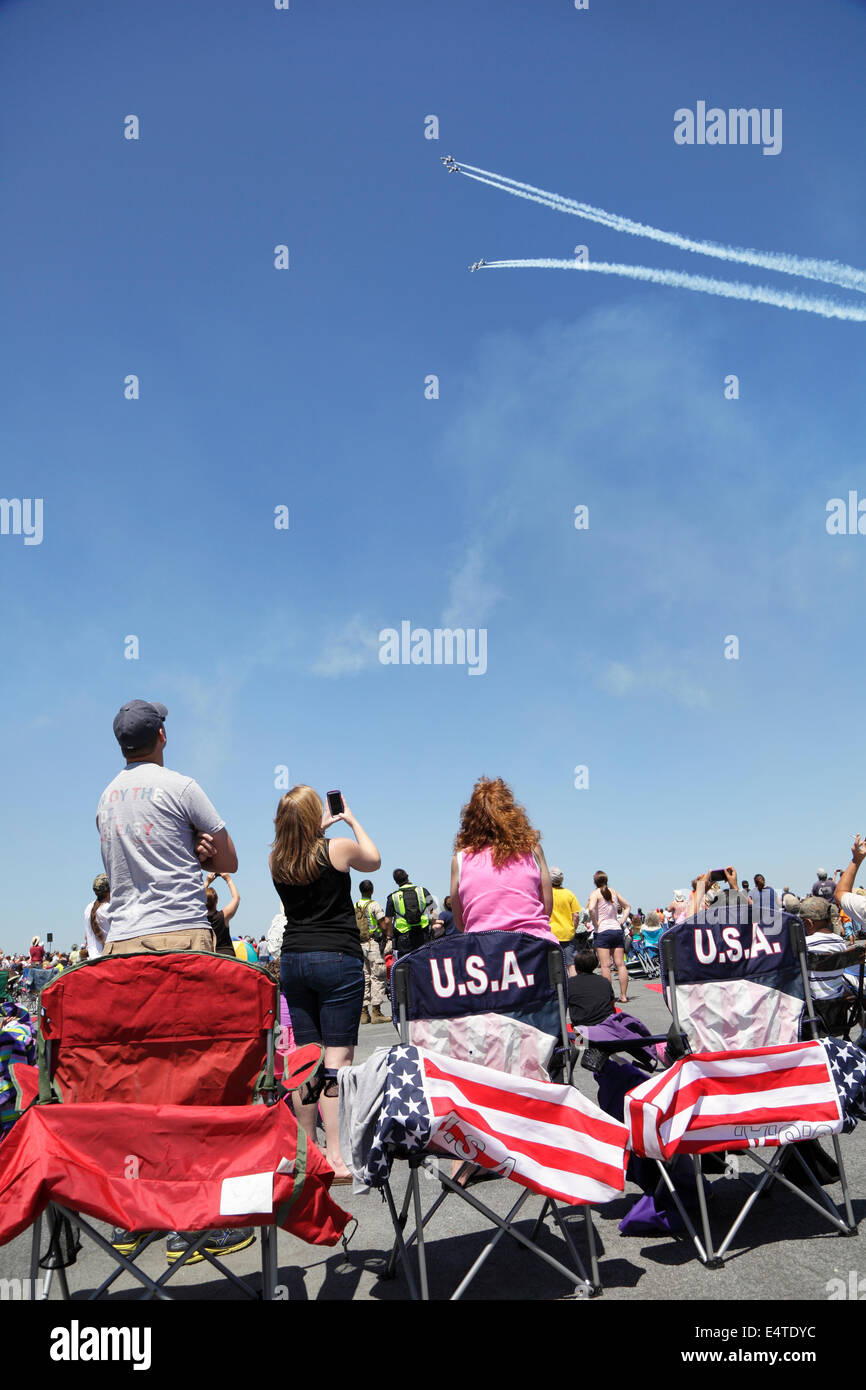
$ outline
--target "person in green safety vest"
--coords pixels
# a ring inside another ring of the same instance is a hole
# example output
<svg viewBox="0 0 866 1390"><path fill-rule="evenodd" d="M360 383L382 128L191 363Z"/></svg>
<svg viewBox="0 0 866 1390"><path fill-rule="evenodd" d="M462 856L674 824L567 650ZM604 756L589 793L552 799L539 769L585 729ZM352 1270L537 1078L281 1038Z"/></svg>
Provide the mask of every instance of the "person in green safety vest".
<svg viewBox="0 0 866 1390"><path fill-rule="evenodd" d="M435 901L429 891L419 885L412 884L405 870L397 869L392 873L397 888L388 896L385 912L392 925L394 942L398 958L427 943L432 938L431 925L437 914Z"/></svg>
<svg viewBox="0 0 866 1390"><path fill-rule="evenodd" d="M391 926L382 907L373 897L374 886L371 880L365 879L359 885L360 898L355 902L356 919L360 930L361 946L364 956L365 991L363 1008L360 1020L361 1024L390 1022L390 1017L382 1012L381 1007L386 998L386 979L385 954L390 948Z"/></svg>

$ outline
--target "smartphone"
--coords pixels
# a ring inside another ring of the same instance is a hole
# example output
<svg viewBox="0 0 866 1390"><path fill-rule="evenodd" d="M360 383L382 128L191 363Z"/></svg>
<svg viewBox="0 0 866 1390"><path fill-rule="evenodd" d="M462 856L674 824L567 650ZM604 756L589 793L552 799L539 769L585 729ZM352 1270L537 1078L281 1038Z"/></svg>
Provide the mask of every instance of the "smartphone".
<svg viewBox="0 0 866 1390"><path fill-rule="evenodd" d="M715 881L723 883L726 882L726 874L724 869L717 869L715 870L711 870L709 876L710 881Z"/></svg>
<svg viewBox="0 0 866 1390"><path fill-rule="evenodd" d="M330 815L335 816L342 814L345 810L345 806L341 792L337 790L327 792L327 802Z"/></svg>

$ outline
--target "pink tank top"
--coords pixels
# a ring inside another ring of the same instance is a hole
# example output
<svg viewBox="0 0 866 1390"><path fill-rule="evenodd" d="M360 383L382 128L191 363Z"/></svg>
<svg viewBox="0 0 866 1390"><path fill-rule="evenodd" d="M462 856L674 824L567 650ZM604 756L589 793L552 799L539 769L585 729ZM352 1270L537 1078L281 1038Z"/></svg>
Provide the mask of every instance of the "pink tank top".
<svg viewBox="0 0 866 1390"><path fill-rule="evenodd" d="M596 907L596 933L619 928L618 913L618 898L612 891L612 899L609 903L602 895L598 901Z"/></svg>
<svg viewBox="0 0 866 1390"><path fill-rule="evenodd" d="M500 868L493 867L491 850L485 849L475 853L467 851L459 853L459 895L465 931L514 930L555 941L541 898L541 876L539 867L533 855L528 853L508 862Z"/></svg>

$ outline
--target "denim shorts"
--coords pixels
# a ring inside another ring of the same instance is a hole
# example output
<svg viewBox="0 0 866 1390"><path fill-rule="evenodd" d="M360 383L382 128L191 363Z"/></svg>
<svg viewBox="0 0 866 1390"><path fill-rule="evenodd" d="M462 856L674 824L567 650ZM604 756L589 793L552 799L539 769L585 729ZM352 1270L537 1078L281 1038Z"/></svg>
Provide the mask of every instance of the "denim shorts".
<svg viewBox="0 0 866 1390"><path fill-rule="evenodd" d="M574 938L569 941L565 942L560 941L560 945L563 953L566 969L574 964L574 959L577 948Z"/></svg>
<svg viewBox="0 0 866 1390"><path fill-rule="evenodd" d="M329 1046L355 1046L358 1041L358 1033L364 998L364 970L362 960L341 952L289 952L281 954L280 969L280 983L289 1011L296 1044L300 1046L314 1042Z"/></svg>

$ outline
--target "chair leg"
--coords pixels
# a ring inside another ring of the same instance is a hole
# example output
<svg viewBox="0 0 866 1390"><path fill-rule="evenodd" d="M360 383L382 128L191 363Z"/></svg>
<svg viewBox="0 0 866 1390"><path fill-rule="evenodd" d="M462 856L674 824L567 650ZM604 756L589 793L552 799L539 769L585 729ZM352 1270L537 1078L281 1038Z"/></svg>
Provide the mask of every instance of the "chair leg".
<svg viewBox="0 0 866 1390"><path fill-rule="evenodd" d="M548 1203L552 1217L569 1251L576 1269L586 1283L590 1282L587 1278L585 1268L570 1231L564 1220L555 1200L549 1199ZM589 1214L589 1206L584 1206L584 1218L592 1278L591 1282L594 1293L601 1290L596 1251L595 1234Z"/></svg>
<svg viewBox="0 0 866 1390"><path fill-rule="evenodd" d="M597 1246L591 1209L588 1205L584 1207L584 1217L590 1264L590 1271L592 1286L599 1293L602 1289L597 1254Z"/></svg>
<svg viewBox="0 0 866 1390"><path fill-rule="evenodd" d="M31 1300L36 1298L36 1289L39 1278L39 1265L42 1222L42 1215L36 1218L32 1230L30 1273L29 1287Z"/></svg>
<svg viewBox="0 0 866 1390"><path fill-rule="evenodd" d="M412 1166L410 1174L410 1180L412 1187L415 1213L416 1233L418 1252L419 1275L422 1301L429 1301L429 1297L423 1224L423 1214L421 1202L420 1181L418 1166Z"/></svg>
<svg viewBox="0 0 866 1390"><path fill-rule="evenodd" d="M578 1276L546 1251L533 1244L524 1233L507 1224L507 1218L503 1218L481 1202L469 1191L461 1187L450 1178L442 1174L439 1179L445 1186L454 1192L494 1225L513 1237L516 1241L535 1254L574 1285L586 1284L586 1280Z"/></svg>
<svg viewBox="0 0 866 1390"><path fill-rule="evenodd" d="M547 1215L549 1209L553 1204L551 1198L546 1198L530 1235L530 1240L535 1241Z"/></svg>
<svg viewBox="0 0 866 1390"><path fill-rule="evenodd" d="M387 1269L391 1270L399 1254L406 1277L411 1299L418 1302L418 1291L403 1236L403 1229L408 1203L411 1198L411 1193L408 1187L403 1209L398 1217L396 1206L389 1182L385 1182L383 1188L395 1231L395 1241ZM394 1277L386 1271L384 1277Z"/></svg>
<svg viewBox="0 0 866 1390"><path fill-rule="evenodd" d="M278 1262L277 1245L278 1235L276 1226L262 1226L260 1230L262 1274L262 1301L273 1301L278 1280Z"/></svg>
<svg viewBox="0 0 866 1390"><path fill-rule="evenodd" d="M88 1301L97 1301L125 1271L121 1267L114 1270L93 1293L89 1296ZM163 1232L151 1232L135 1252L136 1261L152 1243L161 1238Z"/></svg>
<svg viewBox="0 0 866 1390"><path fill-rule="evenodd" d="M657 1164L663 1181L678 1210L680 1216L695 1246L698 1256L702 1263L708 1266L708 1257L704 1246L701 1242L693 1224L676 1190L665 1165L658 1159Z"/></svg>
<svg viewBox="0 0 866 1390"><path fill-rule="evenodd" d="M67 1302L70 1298L70 1293L65 1268L60 1265L57 1270L57 1275L61 1290L62 1298Z"/></svg>
<svg viewBox="0 0 866 1390"><path fill-rule="evenodd" d="M780 1147L767 1165L758 1183L741 1209L719 1248L718 1254L720 1258L724 1256L737 1232L765 1187L769 1185L777 1175L776 1171L785 1147Z"/></svg>
<svg viewBox="0 0 866 1390"><path fill-rule="evenodd" d="M78 1213L71 1212L60 1206L59 1211L75 1221L99 1247L149 1291L159 1293L161 1297L169 1299L170 1295L164 1293L152 1279L136 1267L134 1263L118 1252L100 1232Z"/></svg>
<svg viewBox="0 0 866 1390"><path fill-rule="evenodd" d="M200 1238L192 1243L185 1254L168 1268L142 1296L145 1301L154 1296L154 1292L160 1290L195 1253L199 1254L226 1279L232 1283L251 1299L257 1299L261 1296L248 1282L226 1266L219 1259L202 1248L209 1231L199 1232Z"/></svg>
<svg viewBox="0 0 866 1390"><path fill-rule="evenodd" d="M813 1199L803 1190L795 1185L780 1172L774 1171L772 1175L773 1181L778 1182L788 1189L803 1202L828 1219L845 1235L851 1235L857 1231L856 1225L852 1228L845 1224L832 1201L817 1181L811 1171L796 1150L797 1146L793 1145L793 1150L798 1163L809 1178L821 1199L821 1203ZM766 1170L770 1166L754 1152L750 1150L747 1155L757 1164ZM780 1151L790 1146L780 1146Z"/></svg>
<svg viewBox="0 0 866 1390"><path fill-rule="evenodd" d="M498 1229L481 1252L451 1297L451 1301L459 1300L463 1293L501 1239L506 1234L514 1234L510 1230L510 1224L517 1214L524 1203L531 1194L529 1189L525 1189L505 1218L506 1225Z"/></svg>
<svg viewBox="0 0 866 1390"><path fill-rule="evenodd" d="M713 1269L720 1268L723 1262L720 1257L714 1254L706 1201L706 1194L700 1155L693 1155L693 1164L696 1178L698 1202L707 1257L706 1262L707 1268Z"/></svg>
<svg viewBox="0 0 866 1390"><path fill-rule="evenodd" d="M382 1276L383 1279L389 1280L394 1278L397 1258L402 1251L402 1233L405 1227L412 1195L411 1188L408 1184L404 1196L399 1215L397 1213L389 1183L385 1184L386 1197L392 1217L395 1233L395 1240L390 1253L388 1264Z"/></svg>
<svg viewBox="0 0 866 1390"><path fill-rule="evenodd" d="M832 1135L833 1144L836 1162L839 1170L842 1189L844 1209L850 1233L854 1234L857 1229L857 1225L851 1204L845 1167L842 1156L839 1135Z"/></svg>
<svg viewBox="0 0 866 1390"><path fill-rule="evenodd" d="M62 1219L61 1214L53 1205L49 1203L48 1212L51 1233L49 1240L48 1253L54 1252L59 1258L60 1252L60 1231ZM60 1263L58 1258L56 1270L63 1300L68 1302L70 1294L64 1266ZM43 1286L42 1298L47 1300L50 1290L54 1269L50 1268L46 1271ZM38 1244L35 1251L36 1269L36 1279L31 1281L31 1296L35 1297L35 1291L38 1286L39 1254Z"/></svg>
<svg viewBox="0 0 866 1390"><path fill-rule="evenodd" d="M443 1187L440 1193L424 1215L422 1223L422 1230L426 1228L437 1211L442 1205L449 1194L447 1189ZM472 1172L476 1166L469 1162L464 1162L457 1175L455 1175L458 1180L463 1176ZM417 1231L413 1231L406 1240L406 1248L410 1250L417 1237ZM406 1206L408 1206L408 1200L411 1194L411 1188L407 1185L407 1199Z"/></svg>

